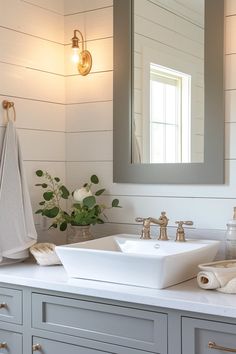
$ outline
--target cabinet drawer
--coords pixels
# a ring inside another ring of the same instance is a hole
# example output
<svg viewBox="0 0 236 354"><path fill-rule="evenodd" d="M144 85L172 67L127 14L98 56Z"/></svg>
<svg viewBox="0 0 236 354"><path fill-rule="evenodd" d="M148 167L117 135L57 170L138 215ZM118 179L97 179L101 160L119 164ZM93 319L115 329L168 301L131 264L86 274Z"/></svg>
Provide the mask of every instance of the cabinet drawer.
<svg viewBox="0 0 236 354"><path fill-rule="evenodd" d="M3 354L23 354L22 341L22 335L17 333L12 332L3 330L0 330L0 341L1 345L3 345L2 349L0 349L0 352ZM6 348L3 347L6 346Z"/></svg>
<svg viewBox="0 0 236 354"><path fill-rule="evenodd" d="M92 341L84 339L79 339L79 344L66 343L66 340L60 339L62 340L56 340L37 337L33 337L33 346L37 347L33 350L33 353L44 354L147 354L147 352L137 350L128 348L121 347L100 342Z"/></svg>
<svg viewBox="0 0 236 354"><path fill-rule="evenodd" d="M167 315L165 314L127 308L120 306L115 306L98 303L44 295L34 293L32 296L32 323L34 328L72 335L123 346L145 350L163 354L167 352Z"/></svg>
<svg viewBox="0 0 236 354"><path fill-rule="evenodd" d="M19 290L10 289L6 288L0 287L0 321L3 321L18 324L22 324L22 292Z"/></svg>
<svg viewBox="0 0 236 354"><path fill-rule="evenodd" d="M182 317L182 347L183 349L182 354L217 354L226 352L230 352L230 351L226 349L231 349L232 352L236 351L236 325L228 324L214 321L210 321L191 318ZM212 348L208 347L210 342L214 343L219 347Z"/></svg>

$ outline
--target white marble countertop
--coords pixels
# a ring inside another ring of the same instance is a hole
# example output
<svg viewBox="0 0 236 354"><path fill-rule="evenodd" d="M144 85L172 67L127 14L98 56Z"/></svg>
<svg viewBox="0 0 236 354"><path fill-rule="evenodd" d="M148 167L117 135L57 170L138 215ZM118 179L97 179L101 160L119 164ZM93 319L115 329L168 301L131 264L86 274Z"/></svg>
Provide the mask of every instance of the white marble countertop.
<svg viewBox="0 0 236 354"><path fill-rule="evenodd" d="M198 287L195 279L180 284L166 289L159 290L116 284L94 281L75 279L69 279L63 267L61 266L41 267L35 264L23 263L21 264L0 267L0 282L7 284L24 286L54 291L67 292L67 293L121 301L154 306L172 309L189 311L198 313L236 318L236 295L221 294L216 291L203 290Z"/></svg>

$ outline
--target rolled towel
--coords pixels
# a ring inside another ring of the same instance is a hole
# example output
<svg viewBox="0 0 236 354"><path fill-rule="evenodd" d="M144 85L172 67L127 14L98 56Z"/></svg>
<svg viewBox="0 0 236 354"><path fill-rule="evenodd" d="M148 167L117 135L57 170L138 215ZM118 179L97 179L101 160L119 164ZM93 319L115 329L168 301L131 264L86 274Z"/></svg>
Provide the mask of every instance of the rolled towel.
<svg viewBox="0 0 236 354"><path fill-rule="evenodd" d="M199 286L204 289L217 289L217 290L221 288L223 289L232 279L236 278L236 260L228 260L224 261L221 261L204 264L199 265L200 271L197 277L197 281Z"/></svg>
<svg viewBox="0 0 236 354"><path fill-rule="evenodd" d="M200 271L197 276L197 280L199 287L201 287L203 289L215 289L220 288L220 283L216 276L213 272L207 271Z"/></svg>

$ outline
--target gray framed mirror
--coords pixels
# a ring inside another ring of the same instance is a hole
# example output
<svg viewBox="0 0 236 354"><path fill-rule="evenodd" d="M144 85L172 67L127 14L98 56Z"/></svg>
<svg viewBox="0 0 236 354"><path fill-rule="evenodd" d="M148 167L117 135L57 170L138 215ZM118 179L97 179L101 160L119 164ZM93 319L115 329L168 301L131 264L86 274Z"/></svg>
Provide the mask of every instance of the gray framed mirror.
<svg viewBox="0 0 236 354"><path fill-rule="evenodd" d="M113 104L114 126L113 142L114 158L113 178L115 183L189 184L224 184L224 12L224 0L114 0L114 81Z"/></svg>

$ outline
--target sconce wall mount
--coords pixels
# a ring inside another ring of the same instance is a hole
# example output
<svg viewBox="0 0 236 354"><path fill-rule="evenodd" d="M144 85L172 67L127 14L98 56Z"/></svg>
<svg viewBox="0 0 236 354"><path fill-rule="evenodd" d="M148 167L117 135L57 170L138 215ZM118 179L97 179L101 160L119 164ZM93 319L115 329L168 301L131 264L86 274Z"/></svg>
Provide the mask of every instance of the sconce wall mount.
<svg viewBox="0 0 236 354"><path fill-rule="evenodd" d="M81 32L81 31L77 30L74 30L74 35L72 39L72 48L74 52L73 59L74 61L77 65L78 70L81 75L84 76L88 75L91 70L92 66L92 58L91 53L87 50L85 48L85 43L84 38ZM79 34L81 38L82 48L80 51L79 43L80 41L77 35L77 33Z"/></svg>

